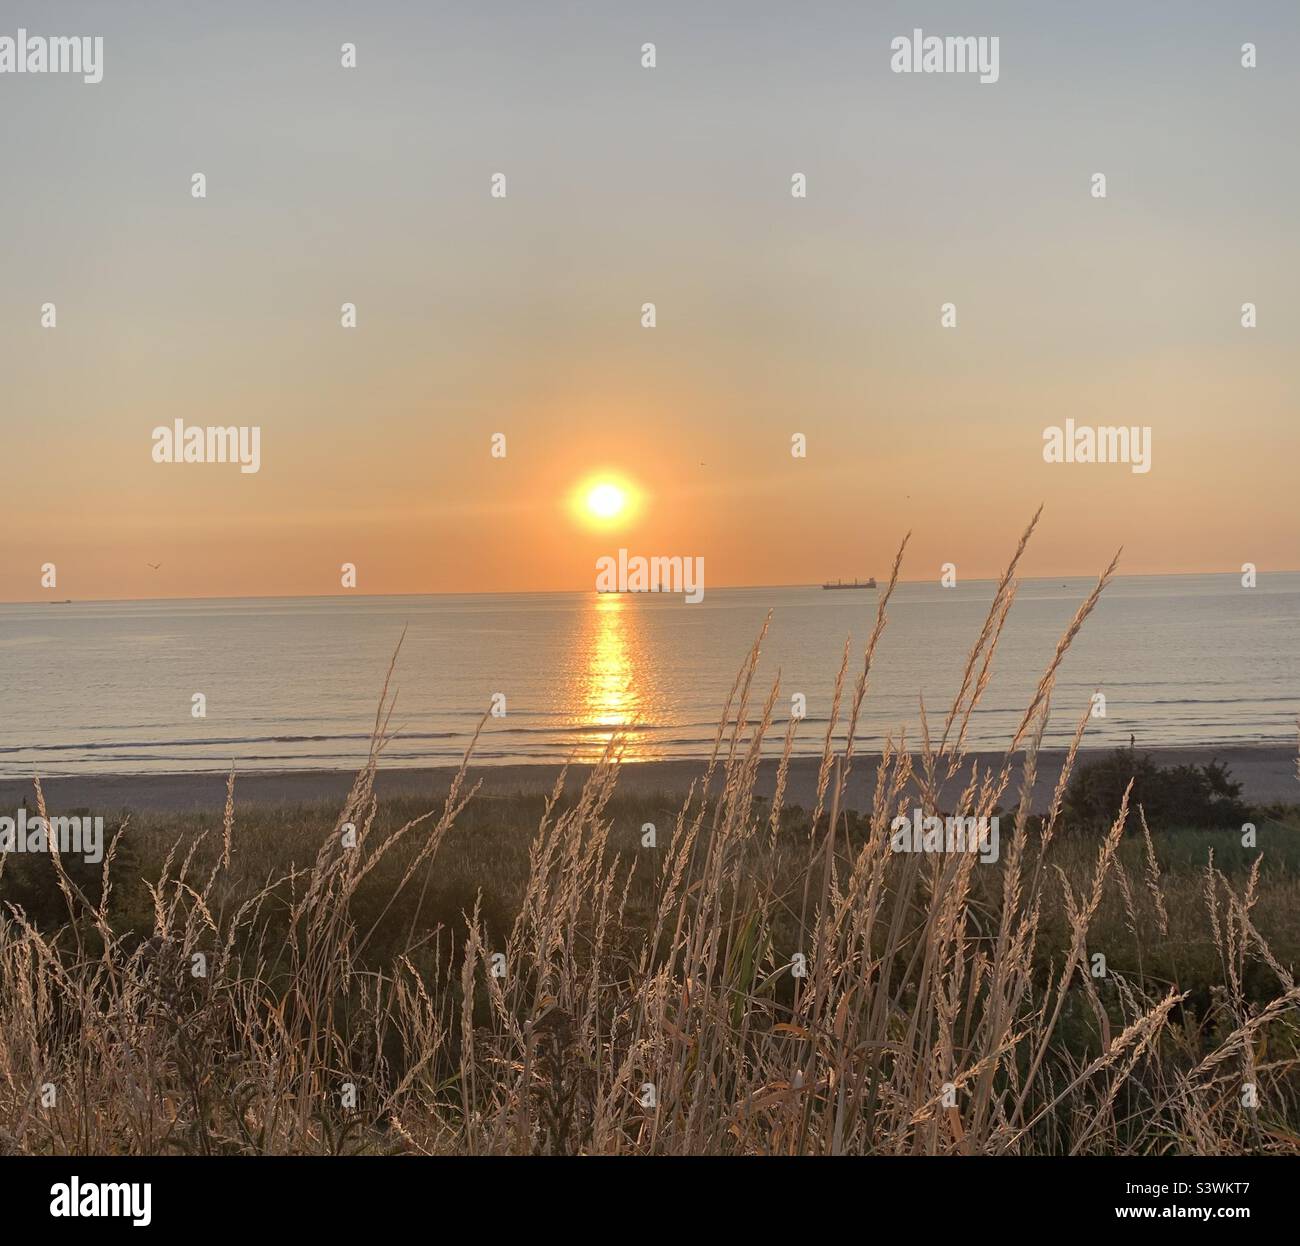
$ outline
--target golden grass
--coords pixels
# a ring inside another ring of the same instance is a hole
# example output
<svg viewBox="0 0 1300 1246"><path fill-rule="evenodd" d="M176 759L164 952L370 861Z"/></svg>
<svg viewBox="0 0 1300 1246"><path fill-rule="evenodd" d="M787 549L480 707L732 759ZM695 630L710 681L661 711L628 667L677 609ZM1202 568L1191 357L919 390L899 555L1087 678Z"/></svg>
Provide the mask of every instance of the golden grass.
<svg viewBox="0 0 1300 1246"><path fill-rule="evenodd" d="M820 765L815 814L793 837L782 819L781 793L797 730L787 729L773 807L756 800L753 783L781 681L756 700L761 634L736 677L704 775L651 847L610 845L621 749L615 741L571 802L560 779L541 816L510 923L490 923L475 900L458 928L421 917L447 841L475 795L463 766L442 807L386 828L373 790L392 708L386 680L369 759L311 861L249 885L230 782L219 842L178 842L148 885L152 932L115 929L110 904L120 831L105 859L97 903L54 855L67 924L41 928L12 903L0 918L0 1148L11 1153L389 1153L822 1154L1231 1153L1300 1151L1296 981L1258 930L1259 860L1240 888L1210 861L1197 898L1164 877L1139 811L1140 855L1127 863L1128 797L1099 843L1061 835L1061 795L1087 720L1083 717L1048 816L1031 818L1029 794L1058 664L1115 570L1113 561L1063 637L1001 765L973 773L951 812L980 818L1013 805L996 867L970 854L893 853L888 824L915 804L937 815L944 783L962 770L967 723L985 690L1033 517L998 588L937 741L924 726L919 765L900 741L886 741L871 808L855 818L843 809L860 713L904 552L901 548L855 678L845 649ZM1189 989L1132 971L1092 976L1093 955L1140 966L1147 941L1183 931L1203 899L1202 933L1222 975L1210 997L1192 1008ZM1097 921L1114 908L1126 948L1096 946ZM1021 793L1008 793L1013 752L1025 750ZM406 931L379 964L374 947L391 948L394 920ZM380 904L357 903L384 878ZM833 745L844 702L847 744Z"/></svg>

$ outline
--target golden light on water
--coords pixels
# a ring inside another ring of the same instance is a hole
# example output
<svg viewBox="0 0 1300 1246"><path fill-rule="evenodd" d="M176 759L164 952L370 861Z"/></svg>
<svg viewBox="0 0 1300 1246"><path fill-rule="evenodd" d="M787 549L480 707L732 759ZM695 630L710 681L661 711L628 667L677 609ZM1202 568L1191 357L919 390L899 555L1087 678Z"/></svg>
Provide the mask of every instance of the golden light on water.
<svg viewBox="0 0 1300 1246"><path fill-rule="evenodd" d="M584 760L595 760L616 735L621 735L626 745L625 759L645 760L657 754L645 729L653 725L653 698L649 693L653 675L636 659L643 649L638 643L637 604L628 598L617 594L592 595L584 624L580 694L576 708L579 721L586 727L595 729L585 734Z"/></svg>
<svg viewBox="0 0 1300 1246"><path fill-rule="evenodd" d="M618 595L606 594L593 599L594 617L584 693L584 715L587 723L612 729L600 740L603 747L615 730L631 726L637 701L632 690L633 672L624 631L626 600Z"/></svg>

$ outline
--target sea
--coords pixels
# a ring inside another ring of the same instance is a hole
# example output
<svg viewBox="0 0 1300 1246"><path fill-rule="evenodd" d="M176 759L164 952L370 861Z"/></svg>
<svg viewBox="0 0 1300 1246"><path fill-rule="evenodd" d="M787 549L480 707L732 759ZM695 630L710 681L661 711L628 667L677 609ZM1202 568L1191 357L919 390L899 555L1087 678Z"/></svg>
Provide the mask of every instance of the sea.
<svg viewBox="0 0 1300 1246"><path fill-rule="evenodd" d="M353 769L367 757L386 675L394 659L386 766L426 766L459 762L480 719L490 711L473 755L480 763L590 761L618 738L628 761L699 757L710 750L734 678L770 613L752 698L754 714L779 675L769 752L779 751L788 721L801 710L794 751L820 753L845 644L850 645L850 681L857 675L876 613L877 591L790 587L710 589L697 605L668 595L571 593L110 601L0 605L0 777L248 770ZM1300 573L1265 575L1250 589L1235 575L1133 576L1114 579L1062 663L1046 743L1067 744L1082 711L1095 706L1084 747L1283 743L1295 741L1300 702ZM887 735L917 743L923 706L933 732L939 730L993 597L993 581L970 581L948 589L931 582L898 585L874 662L859 731L863 747L878 748ZM1024 580L998 646L988 690L967 734L970 748L1004 748L1093 579Z"/></svg>

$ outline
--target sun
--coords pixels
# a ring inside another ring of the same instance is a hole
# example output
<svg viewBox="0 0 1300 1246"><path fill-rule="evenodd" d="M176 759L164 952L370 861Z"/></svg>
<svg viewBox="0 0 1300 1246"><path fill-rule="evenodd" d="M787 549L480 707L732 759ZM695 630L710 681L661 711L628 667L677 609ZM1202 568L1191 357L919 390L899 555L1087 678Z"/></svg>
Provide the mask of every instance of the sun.
<svg viewBox="0 0 1300 1246"><path fill-rule="evenodd" d="M585 503L589 512L598 519L607 520L616 518L625 510L627 503L627 496L624 490L613 482L601 482L589 490Z"/></svg>
<svg viewBox="0 0 1300 1246"><path fill-rule="evenodd" d="M588 477L578 484L570 496L570 508L576 518L590 527L613 527L624 523L632 518L639 506L640 491L625 478L611 473L602 472Z"/></svg>

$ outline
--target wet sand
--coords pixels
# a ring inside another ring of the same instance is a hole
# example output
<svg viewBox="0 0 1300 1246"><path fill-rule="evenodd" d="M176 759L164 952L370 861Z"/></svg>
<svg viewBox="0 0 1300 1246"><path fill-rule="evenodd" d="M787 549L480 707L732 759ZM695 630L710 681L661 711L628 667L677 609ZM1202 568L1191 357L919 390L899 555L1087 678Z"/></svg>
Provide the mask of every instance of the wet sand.
<svg viewBox="0 0 1300 1246"><path fill-rule="evenodd" d="M156 775L91 775L43 779L43 787L50 810L86 809L92 813L218 811L224 808L227 776L219 773L175 773ZM1300 803L1300 783L1296 771L1296 748L1288 746L1265 745L1154 749L1148 751L1158 765L1204 763L1216 759L1227 764L1234 779L1242 783L1244 800L1255 804ZM249 803L295 805L341 801L351 786L354 774L339 770L236 774L236 806ZM703 772L703 762L688 760L625 763L618 784L619 793L678 799ZM561 768L553 764L511 764L470 768L471 779L481 781L484 796L549 793ZM442 799L456 770L451 767L381 769L376 786L379 796ZM785 804L809 807L814 802L820 757L792 758ZM848 785L847 806L859 810L871 804L878 756L856 758ZM1034 810L1040 812L1049 804L1065 754L1063 750L1044 751L1040 756L1033 796ZM0 811L35 805L32 781L0 778ZM767 798L774 793L777 763L773 759L762 762L756 790ZM1002 754L974 752L967 760L984 768L1001 762ZM567 787L577 789L591 767L570 766ZM1020 759L1016 760L1010 794L1003 804L1012 804L1019 789ZM960 793L959 778L945 787L947 796Z"/></svg>

